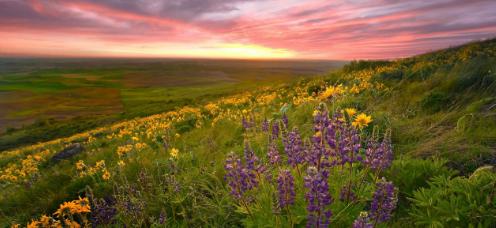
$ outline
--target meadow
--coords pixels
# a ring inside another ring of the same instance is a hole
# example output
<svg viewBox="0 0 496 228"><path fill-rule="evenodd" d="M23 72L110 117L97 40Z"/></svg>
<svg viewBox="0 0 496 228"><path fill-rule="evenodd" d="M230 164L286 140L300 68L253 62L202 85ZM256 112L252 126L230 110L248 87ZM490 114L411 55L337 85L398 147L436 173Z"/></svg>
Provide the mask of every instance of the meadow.
<svg viewBox="0 0 496 228"><path fill-rule="evenodd" d="M394 61L352 61L339 69L319 76L285 81L286 76L267 78L258 71L244 73L261 77L245 87L211 95L216 89L197 89L202 94L163 112L95 127L91 130L45 142L14 148L0 153L0 225L18 227L88 227L92 226L113 227L131 226L142 227L446 227L496 227L496 59L496 40L488 40ZM131 107L158 100L165 91L157 88L140 88L127 91L126 97ZM64 149L76 145L81 151L63 159L53 159ZM175 94L180 99L191 92L178 90Z"/></svg>
<svg viewBox="0 0 496 228"><path fill-rule="evenodd" d="M342 66L345 62L333 61L266 61L224 60L166 59L6 59L0 59L0 151L18 146L67 136L120 120L146 116L170 110L194 102L201 102L239 91L252 89L258 86L293 80L302 77L310 77Z"/></svg>

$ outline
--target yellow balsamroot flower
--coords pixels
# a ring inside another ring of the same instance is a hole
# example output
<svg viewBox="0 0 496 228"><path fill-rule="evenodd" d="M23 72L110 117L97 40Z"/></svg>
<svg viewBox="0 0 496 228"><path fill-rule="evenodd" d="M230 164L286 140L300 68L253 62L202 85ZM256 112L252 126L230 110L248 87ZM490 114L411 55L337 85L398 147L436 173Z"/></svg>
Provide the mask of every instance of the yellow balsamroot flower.
<svg viewBox="0 0 496 228"><path fill-rule="evenodd" d="M368 126L369 123L372 122L372 117L367 115L363 113L362 113L358 115L352 123L352 125L356 127L361 129L362 128Z"/></svg>
<svg viewBox="0 0 496 228"><path fill-rule="evenodd" d="M320 138L322 134L319 130L318 133L317 131L314 135L314 137Z"/></svg>
<svg viewBox="0 0 496 228"><path fill-rule="evenodd" d="M31 222L27 224L27 228L36 228L40 225L41 225L39 221L33 220Z"/></svg>
<svg viewBox="0 0 496 228"><path fill-rule="evenodd" d="M357 112L357 110L353 108L347 108L344 110L348 115L350 117L354 116Z"/></svg>
<svg viewBox="0 0 496 228"><path fill-rule="evenodd" d="M344 92L343 86L341 84L337 86L331 86L327 87L325 91L320 94L319 97L323 100L327 99L343 94Z"/></svg>
<svg viewBox="0 0 496 228"><path fill-rule="evenodd" d="M65 202L59 206L58 210L52 215L54 215L60 218L61 218L65 215L71 215L76 213L77 212L78 204L77 204L73 201L69 202Z"/></svg>
<svg viewBox="0 0 496 228"><path fill-rule="evenodd" d="M356 94L360 93L360 88L358 86L354 85L353 84L352 88L349 89L350 93Z"/></svg>
<svg viewBox="0 0 496 228"><path fill-rule="evenodd" d="M71 215L78 214L87 213L91 212L89 201L86 197L82 198L77 199L79 200L74 200L69 202L65 202L59 206L59 208L53 215L58 216L56 217L62 218L66 215ZM41 220L39 220L43 223L48 222L52 219L51 218L46 216L43 216Z"/></svg>
<svg viewBox="0 0 496 228"><path fill-rule="evenodd" d="M83 170L85 168L85 164L83 160L79 160L76 164L77 171L78 170Z"/></svg>
<svg viewBox="0 0 496 228"><path fill-rule="evenodd" d="M174 158L177 158L179 154L179 150L175 148L172 148L170 152L170 156Z"/></svg>
<svg viewBox="0 0 496 228"><path fill-rule="evenodd" d="M117 164L119 165L117 166L124 167L125 166L125 162L123 160L119 160Z"/></svg>
<svg viewBox="0 0 496 228"><path fill-rule="evenodd" d="M111 175L110 174L108 171L108 170L105 169L103 172L102 177L104 180L109 180Z"/></svg>
<svg viewBox="0 0 496 228"><path fill-rule="evenodd" d="M64 221L65 225L69 226L67 227L75 228L79 228L82 226L77 222L69 219L65 219Z"/></svg>
<svg viewBox="0 0 496 228"><path fill-rule="evenodd" d="M42 224L42 227L47 227L50 223L52 219L52 218L45 215L42 215L40 219L39 220L41 226Z"/></svg>

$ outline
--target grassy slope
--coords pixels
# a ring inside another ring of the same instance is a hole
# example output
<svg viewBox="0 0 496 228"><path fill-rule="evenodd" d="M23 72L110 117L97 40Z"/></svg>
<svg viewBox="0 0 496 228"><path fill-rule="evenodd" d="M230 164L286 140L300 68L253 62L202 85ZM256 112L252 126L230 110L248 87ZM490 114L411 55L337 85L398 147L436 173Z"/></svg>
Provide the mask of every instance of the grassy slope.
<svg viewBox="0 0 496 228"><path fill-rule="evenodd" d="M333 73L322 79L315 79L295 84L283 84L272 89L282 95L267 105L262 105L257 102L231 107L238 116L241 109L251 109L258 121L264 118L280 118L280 108L283 103L290 103L298 88L303 88L307 91L320 91L323 84L349 83L349 76L366 69L388 66L389 70L373 74L372 80L386 84L390 88L380 93L362 93L327 105L334 108L355 107L372 115L376 126L380 128L391 128L396 160L388 177L401 189L399 207L392 223L397 226L418 223L421 219L412 215L412 204L406 197L412 197L416 189L426 186L429 178L439 174L452 175L442 161L421 160L416 158L438 157L448 160L447 166L455 169L460 174L469 174L482 164L495 164L496 146L496 40L491 40L392 62L355 62L346 66L342 71ZM98 135L95 141L85 142L86 152L61 163L42 162L33 180L23 184L2 184L4 194L0 198L0 220L5 224L12 222L23 222L42 213L52 213L62 201L75 199L90 187L96 197L128 195L139 204L147 205L135 217L121 212L117 218L121 223L150 224L164 210L169 217L168 224L172 226L193 226L206 223L216 227L266 223L273 220L270 206L254 205L252 209L258 212L253 221L241 209L236 207L223 181L225 155L231 151L241 152L243 148L243 138L248 138L259 157L266 158L266 139L262 133L244 134L239 119L224 118L214 126L210 126L211 117L204 113L206 123L200 128L194 128L195 121L184 120L178 121L168 130L155 132L159 136L166 136L167 144L180 149L180 160L172 159L158 138L148 139L142 135L153 126L145 121L131 124L142 141L150 145L145 149L133 153L127 158L125 168L121 169L117 166L116 147L135 142L128 136L109 139ZM305 104L291 106L288 111L290 126L298 126L304 136L311 135L312 112L319 102L311 101ZM103 158L112 173L112 180L108 183L100 178L78 177L74 163L80 159L91 165ZM18 152L4 153L0 158L0 166L4 168L28 154L42 150L26 148ZM299 201L293 212L297 223L304 224L305 201ZM71 139L47 145L42 147L55 151L60 150ZM349 216L335 221L339 224L349 224L359 211L351 211ZM271 191L263 190L258 196L261 201L270 199L263 194ZM255 97L265 93L261 90L252 92L251 96ZM87 141L88 135L82 135L76 140ZM138 195L127 191L132 188L140 190ZM103 131L103 135L111 135L114 129ZM466 226L463 219L454 225ZM178 132L181 137L173 137Z"/></svg>

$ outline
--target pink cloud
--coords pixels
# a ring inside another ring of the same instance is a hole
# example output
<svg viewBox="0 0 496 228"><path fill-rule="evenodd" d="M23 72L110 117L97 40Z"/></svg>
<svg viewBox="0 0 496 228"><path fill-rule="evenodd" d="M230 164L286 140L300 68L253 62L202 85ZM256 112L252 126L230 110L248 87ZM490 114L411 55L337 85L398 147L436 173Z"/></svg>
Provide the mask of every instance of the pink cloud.
<svg viewBox="0 0 496 228"><path fill-rule="evenodd" d="M132 2L84 0L65 1L57 0L11 0L0 3L0 35L7 37L9 42L0 43L0 55L43 55L44 51L51 55L79 55L91 55L98 52L98 56L104 56L107 50L109 56L118 55L120 46L124 50L157 54L155 50L167 47L180 47L193 58L207 46L225 46L231 44L292 52L294 58L324 58L335 59L378 58L397 58L455 45L474 40L496 36L496 2L489 0L396 1L384 0L358 1L327 1L315 0L305 1L287 0L249 1L239 0L235 1L219 0L212 1L180 0L173 5L166 1L154 1L154 8ZM50 39L59 41L58 48L50 52ZM26 48L26 44L37 48L31 52ZM167 57L172 54L164 50L163 56ZM95 51L93 46L98 46L102 50ZM130 52L122 51L122 56Z"/></svg>

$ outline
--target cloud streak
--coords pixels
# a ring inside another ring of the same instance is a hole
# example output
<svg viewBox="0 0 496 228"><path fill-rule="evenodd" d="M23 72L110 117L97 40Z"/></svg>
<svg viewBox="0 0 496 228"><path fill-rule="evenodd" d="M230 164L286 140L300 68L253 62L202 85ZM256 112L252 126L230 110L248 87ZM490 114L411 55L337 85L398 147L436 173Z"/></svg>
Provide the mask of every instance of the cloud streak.
<svg viewBox="0 0 496 228"><path fill-rule="evenodd" d="M0 35L4 41L0 43L0 55L55 56L163 57L304 58L346 59L368 58L377 59L403 57L455 45L474 40L494 37L496 33L496 2L492 0L440 0L436 1L426 0L411 1L401 0L339 0L335 1L313 0L306 1L288 0L187 0L170 1L146 0L127 1L116 0L0 0Z"/></svg>

